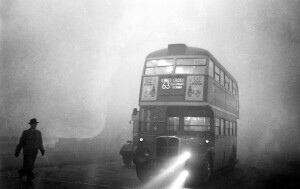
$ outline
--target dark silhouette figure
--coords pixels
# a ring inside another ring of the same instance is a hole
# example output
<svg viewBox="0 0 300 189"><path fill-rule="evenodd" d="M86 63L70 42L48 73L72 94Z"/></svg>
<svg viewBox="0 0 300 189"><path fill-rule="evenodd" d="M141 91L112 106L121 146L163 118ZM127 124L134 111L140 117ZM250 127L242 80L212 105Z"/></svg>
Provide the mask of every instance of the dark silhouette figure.
<svg viewBox="0 0 300 189"><path fill-rule="evenodd" d="M24 175L28 176L27 177L27 182L28 184L32 184L32 179L34 179L33 169L35 160L39 149L41 153L43 157L45 152L43 145L41 133L40 131L36 129L36 127L39 122L34 118L30 120L29 125L30 123L30 128L27 130L23 131L22 135L20 139L19 143L16 148L15 155L17 158L19 155L22 148L23 150L23 167L18 173L21 180Z"/></svg>

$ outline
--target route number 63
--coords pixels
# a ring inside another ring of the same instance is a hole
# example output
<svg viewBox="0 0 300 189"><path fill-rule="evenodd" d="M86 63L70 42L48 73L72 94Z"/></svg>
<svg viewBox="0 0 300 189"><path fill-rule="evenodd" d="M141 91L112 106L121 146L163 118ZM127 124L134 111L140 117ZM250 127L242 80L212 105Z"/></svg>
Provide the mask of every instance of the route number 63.
<svg viewBox="0 0 300 189"><path fill-rule="evenodd" d="M170 89L170 83L168 82L164 82L162 85L162 89Z"/></svg>

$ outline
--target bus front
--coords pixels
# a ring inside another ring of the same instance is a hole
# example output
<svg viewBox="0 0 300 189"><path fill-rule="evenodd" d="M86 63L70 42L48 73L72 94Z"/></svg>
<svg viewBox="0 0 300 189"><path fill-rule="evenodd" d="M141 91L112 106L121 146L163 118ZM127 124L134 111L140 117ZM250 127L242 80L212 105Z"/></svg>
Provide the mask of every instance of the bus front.
<svg viewBox="0 0 300 189"><path fill-rule="evenodd" d="M187 168L191 171L199 170L205 166L203 173L210 174L211 168L210 160L214 137L212 128L213 112L206 101L209 52L203 49L188 47L183 44L169 45L167 49L156 51L148 55L146 59L142 77L141 84L139 104L140 108L139 112L138 145L134 155L134 161L136 165L137 176L142 180L158 172L173 169Z"/></svg>

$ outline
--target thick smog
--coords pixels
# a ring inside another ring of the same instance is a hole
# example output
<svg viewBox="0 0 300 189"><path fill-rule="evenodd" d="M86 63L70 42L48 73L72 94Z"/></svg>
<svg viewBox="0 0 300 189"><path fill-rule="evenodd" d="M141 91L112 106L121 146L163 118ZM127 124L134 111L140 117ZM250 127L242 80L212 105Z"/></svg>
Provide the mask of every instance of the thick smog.
<svg viewBox="0 0 300 189"><path fill-rule="evenodd" d="M40 0L25 1L15 0L8 1L0 0L0 188L83 188L137 188L142 189L171 188L300 188L300 119L299 115L300 49L300 22L299 1L192 1L160 1L74 0L70 1Z"/></svg>

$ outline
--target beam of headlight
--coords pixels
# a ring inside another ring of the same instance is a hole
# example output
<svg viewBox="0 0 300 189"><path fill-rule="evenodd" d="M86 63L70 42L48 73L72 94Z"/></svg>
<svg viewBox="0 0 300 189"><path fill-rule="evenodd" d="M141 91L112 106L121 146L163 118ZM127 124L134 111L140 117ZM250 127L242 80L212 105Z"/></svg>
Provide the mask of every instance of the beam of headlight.
<svg viewBox="0 0 300 189"><path fill-rule="evenodd" d="M187 170L183 170L172 184L170 188L171 189L179 189L183 187L185 181L189 174Z"/></svg>
<svg viewBox="0 0 300 189"><path fill-rule="evenodd" d="M167 178L171 176L177 169L182 168L181 166L191 157L191 153L189 152L185 152L177 158L175 162L165 171L159 174L153 178L153 180L146 184L143 188L156 188L155 185L156 185L163 181L163 180L167 180ZM186 174L185 172L184 176Z"/></svg>
<svg viewBox="0 0 300 189"><path fill-rule="evenodd" d="M177 167L186 162L186 160L187 160L189 159L191 155L190 152L186 152L182 154L173 165L170 165L172 166L168 168L166 172L173 172Z"/></svg>

